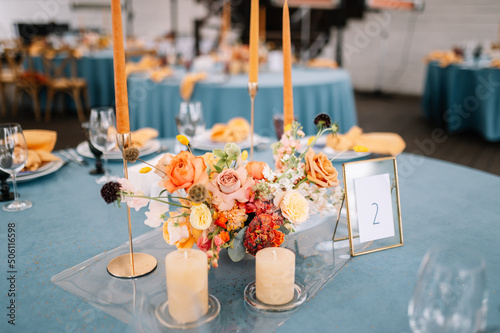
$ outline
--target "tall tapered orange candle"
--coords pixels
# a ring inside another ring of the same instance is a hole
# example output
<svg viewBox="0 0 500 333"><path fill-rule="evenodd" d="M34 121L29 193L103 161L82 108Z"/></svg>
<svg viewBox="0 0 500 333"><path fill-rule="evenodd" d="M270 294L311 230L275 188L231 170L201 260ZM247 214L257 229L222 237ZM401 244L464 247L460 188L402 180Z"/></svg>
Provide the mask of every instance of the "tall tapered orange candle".
<svg viewBox="0 0 500 333"><path fill-rule="evenodd" d="M127 86L127 81L125 67L125 58L123 32L122 23L121 4L121 0L111 0L112 27L113 43L114 75L115 91L116 113L117 132L120 134L125 134L130 132L128 101Z"/></svg>
<svg viewBox="0 0 500 333"><path fill-rule="evenodd" d="M249 82L255 83L258 82L258 76L259 56L258 52L259 46L259 0L252 0L251 3L250 31L249 42Z"/></svg>
<svg viewBox="0 0 500 333"><path fill-rule="evenodd" d="M282 37L283 51L283 62L284 84L283 88L284 102L284 125L285 127L293 122L294 118L293 103L293 89L292 85L291 62L291 44L290 25L289 10L287 1L286 0L283 9Z"/></svg>
<svg viewBox="0 0 500 333"><path fill-rule="evenodd" d="M222 21L221 42L224 43L226 42L227 36L231 29L231 2L230 0L226 0L223 5Z"/></svg>

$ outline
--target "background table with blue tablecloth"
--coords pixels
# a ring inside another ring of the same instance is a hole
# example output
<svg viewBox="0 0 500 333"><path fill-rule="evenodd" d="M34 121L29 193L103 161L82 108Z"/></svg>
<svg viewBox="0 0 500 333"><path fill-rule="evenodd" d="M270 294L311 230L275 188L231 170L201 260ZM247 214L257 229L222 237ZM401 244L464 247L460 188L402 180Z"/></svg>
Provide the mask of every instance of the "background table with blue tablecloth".
<svg viewBox="0 0 500 333"><path fill-rule="evenodd" d="M317 69L295 68L292 73L294 105L294 116L304 127L305 134L314 134L315 128L313 120L318 113L328 113L334 121L339 122L342 131L346 131L357 124L357 118L353 90L349 73L342 69ZM157 84L150 80L146 74L131 75L128 79L128 88L131 128L152 127L158 129L162 137L171 137L178 134L174 116L178 114L181 101L178 88L185 71L176 71L175 75ZM248 75L235 75L225 78L221 75L211 74L206 80L196 84L191 100L201 102L207 127L210 128L213 124L226 122L233 117L240 116L250 119L250 100L248 92ZM275 134L272 116L283 112L283 73L260 72L259 77L259 89L255 101L255 133L271 137Z"/></svg>
<svg viewBox="0 0 500 333"><path fill-rule="evenodd" d="M446 67L441 67L438 62L430 62L427 69L427 75L422 105L425 117L431 120L436 126L443 126L451 133L469 130L477 132L489 141L500 141L500 69L469 65L453 64Z"/></svg>
<svg viewBox="0 0 500 333"><path fill-rule="evenodd" d="M256 313L245 317L244 328L250 331L304 332L304 328L312 332L410 332L407 313L408 303L418 277L419 266L426 251L434 245L465 247L478 251L485 257L488 277L487 286L489 290L488 327L500 327L500 297L497 289L500 284L500 263L497 250L500 244L498 192L500 177L452 164L411 154L398 155L401 206L405 246L354 258L329 282L296 312L290 314L285 318ZM101 253L111 250L127 240L126 214L124 209L105 205L99 194L100 187L88 173L91 167L81 167L71 163L54 173L28 182L18 183L22 198L33 201L32 209L17 213L0 212L1 227L0 238L7 243L7 223L15 223L16 269L16 327L9 325L5 316L0 322L0 332L74 332L80 330L96 332L138 332L125 323L97 309L84 299L63 290L51 282L51 277ZM247 311L242 303L244 284L230 283L222 290L214 289L214 277L232 268L222 265L211 273L210 293L233 295L235 301L222 304L221 314L238 316ZM143 212L133 213L133 230L136 237L152 230L143 223L145 216ZM256 151L255 159L272 163L271 150ZM4 276L0 285L3 295L0 300L7 306L7 281ZM7 269L7 247L0 260L0 268L6 275ZM123 173L121 163L111 163L112 173L117 174ZM110 288L102 293L119 293L123 291ZM225 327L226 331L236 331L244 327ZM168 141L167 148L172 150L172 142ZM267 326L261 324L270 322L275 323Z"/></svg>

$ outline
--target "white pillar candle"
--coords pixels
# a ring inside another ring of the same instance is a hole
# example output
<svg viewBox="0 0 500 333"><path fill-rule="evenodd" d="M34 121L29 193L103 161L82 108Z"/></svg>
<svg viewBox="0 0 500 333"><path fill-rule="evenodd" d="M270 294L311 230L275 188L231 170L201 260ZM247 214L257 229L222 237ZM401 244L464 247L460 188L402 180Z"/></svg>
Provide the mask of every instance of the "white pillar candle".
<svg viewBox="0 0 500 333"><path fill-rule="evenodd" d="M165 257L166 269L166 278L168 302L168 310L170 314L177 322L182 324L196 321L208 312L208 273L207 258L205 253L199 250L191 249L181 249L170 253Z"/></svg>
<svg viewBox="0 0 500 333"><path fill-rule="evenodd" d="M294 296L295 270L295 254L288 249L275 247L271 247L260 250L256 255L256 296L261 302L272 305L281 305L290 302Z"/></svg>

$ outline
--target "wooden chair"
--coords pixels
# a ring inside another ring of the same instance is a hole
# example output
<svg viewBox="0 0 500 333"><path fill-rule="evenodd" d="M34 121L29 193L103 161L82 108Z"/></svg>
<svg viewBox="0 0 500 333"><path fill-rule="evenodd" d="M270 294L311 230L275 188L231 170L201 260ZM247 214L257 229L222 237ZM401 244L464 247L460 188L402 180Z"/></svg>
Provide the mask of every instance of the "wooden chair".
<svg viewBox="0 0 500 333"><path fill-rule="evenodd" d="M45 121L49 121L51 117L51 113L52 105L55 94L60 93L64 93L68 95L74 100L80 122L84 122L90 108L89 96L87 82L84 78L77 77L76 52L72 49L63 49L59 50L49 50L42 53L42 58L45 75L47 79L47 95ZM85 110L82 102L82 97L85 102Z"/></svg>
<svg viewBox="0 0 500 333"><path fill-rule="evenodd" d="M14 95L12 109L12 115L16 117L19 98L19 93L24 91L32 99L34 112L36 121L41 121L40 96L41 90L46 84L45 78L40 74L33 70L33 64L31 56L30 56L27 48L19 48L5 49L4 54L9 66L10 71L14 74ZM27 63L27 67L23 69L23 64Z"/></svg>

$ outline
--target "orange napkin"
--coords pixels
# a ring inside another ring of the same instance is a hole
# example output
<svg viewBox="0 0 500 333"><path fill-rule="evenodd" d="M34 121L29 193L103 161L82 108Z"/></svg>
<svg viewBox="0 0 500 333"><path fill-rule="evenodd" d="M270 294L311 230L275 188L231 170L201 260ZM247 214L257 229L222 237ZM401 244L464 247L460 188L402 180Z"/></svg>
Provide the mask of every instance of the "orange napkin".
<svg viewBox="0 0 500 333"><path fill-rule="evenodd" d="M163 66L155 70L150 71L149 74L150 77L153 82L158 83L162 81L167 77L172 75L173 73L171 69L167 66Z"/></svg>
<svg viewBox="0 0 500 333"><path fill-rule="evenodd" d="M328 59L322 58L317 58L309 60L307 66L313 68L331 68L333 69L338 68L338 65L336 61Z"/></svg>
<svg viewBox="0 0 500 333"><path fill-rule="evenodd" d="M125 67L126 75L128 76L133 73L147 71L160 65L160 60L155 57L148 55L144 56L143 56L139 62L127 62Z"/></svg>
<svg viewBox="0 0 500 333"><path fill-rule="evenodd" d="M455 63L461 63L463 62L463 58L452 51L446 51L436 50L431 52L425 57L425 61L427 62L434 61L438 61L443 68Z"/></svg>
<svg viewBox="0 0 500 333"><path fill-rule="evenodd" d="M181 83L180 88L180 94L182 98L182 99L187 100L186 101L190 99L194 90L195 84L199 81L206 79L207 75L205 72L199 72L197 73L192 73L186 74Z"/></svg>
<svg viewBox="0 0 500 333"><path fill-rule="evenodd" d="M395 156L399 154L404 150L406 146L405 142L400 135L393 133L381 132L363 133L362 129L357 126L353 126L345 135L340 134L334 135L330 134L327 138L327 146L339 151L353 148L354 146L359 145L366 147L370 152L378 154L391 155Z"/></svg>
<svg viewBox="0 0 500 333"><path fill-rule="evenodd" d="M152 128L142 128L133 132L132 131L131 138L132 146L139 148L143 146L149 141L157 137L158 137L159 134L157 130Z"/></svg>
<svg viewBox="0 0 500 333"><path fill-rule="evenodd" d="M246 119L241 117L235 117L226 124L215 124L212 129L211 139L216 142L240 142L246 139L250 133L250 125Z"/></svg>
<svg viewBox="0 0 500 333"><path fill-rule="evenodd" d="M495 68L499 68L500 70L500 59L494 59L490 61L492 62L491 63L490 66Z"/></svg>
<svg viewBox="0 0 500 333"><path fill-rule="evenodd" d="M48 162L59 160L60 158L50 153L54 148L55 144L57 140L57 134L55 131L41 130L24 130L23 132L28 148L28 159L25 166L23 170L34 171L43 165Z"/></svg>

